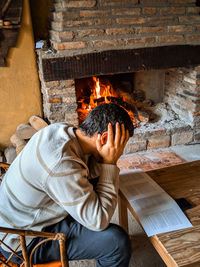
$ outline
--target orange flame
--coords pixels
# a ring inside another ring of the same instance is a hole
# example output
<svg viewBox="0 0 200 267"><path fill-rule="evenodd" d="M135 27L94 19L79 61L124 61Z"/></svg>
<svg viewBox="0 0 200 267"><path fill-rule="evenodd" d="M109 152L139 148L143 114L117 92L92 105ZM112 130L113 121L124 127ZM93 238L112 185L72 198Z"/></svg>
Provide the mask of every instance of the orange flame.
<svg viewBox="0 0 200 267"><path fill-rule="evenodd" d="M100 82L98 78L94 77L93 76L93 80L95 83L95 87L93 92L94 96L95 94L97 99L101 98L100 89L101 89L100 86Z"/></svg>
<svg viewBox="0 0 200 267"><path fill-rule="evenodd" d="M96 100L103 98L101 102L109 103L111 102L108 98L108 96L113 96L113 89L111 85L108 85L100 84L100 82L99 78L95 77L92 77L94 82L94 86L92 89L92 91L90 97L90 102L88 105L84 103L82 103L82 109L87 110L88 112L90 111L98 105L98 101Z"/></svg>
<svg viewBox="0 0 200 267"><path fill-rule="evenodd" d="M80 100L79 103L81 103L81 107L79 110L80 113L83 120L86 118L87 114L99 104L104 103L110 103L111 101L111 97L120 97L113 92L115 92L111 84L108 84L100 83L100 79L96 77L92 77L94 84L93 88L91 89L91 93L89 101L89 104L84 102L84 99ZM132 120L133 122L134 120L134 116L132 112L127 110L123 107L129 114ZM125 100L123 96L122 98L125 103Z"/></svg>

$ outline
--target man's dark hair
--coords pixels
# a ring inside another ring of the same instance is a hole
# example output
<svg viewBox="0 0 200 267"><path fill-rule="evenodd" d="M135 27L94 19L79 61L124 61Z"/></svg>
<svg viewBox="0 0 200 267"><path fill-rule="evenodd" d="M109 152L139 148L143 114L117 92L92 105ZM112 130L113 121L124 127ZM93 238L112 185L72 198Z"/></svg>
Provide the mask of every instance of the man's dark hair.
<svg viewBox="0 0 200 267"><path fill-rule="evenodd" d="M126 130L127 129L128 129L130 137L133 136L134 127L129 115L128 114L125 110L125 109L116 104L112 103L107 104L106 103L99 105L92 110L87 116L85 120L83 122L78 128L84 132L87 135L91 137L92 136L96 133L98 133L102 134L107 131L109 121L112 125L114 134L115 134L115 125L117 121L121 124L119 125L124 124Z"/></svg>

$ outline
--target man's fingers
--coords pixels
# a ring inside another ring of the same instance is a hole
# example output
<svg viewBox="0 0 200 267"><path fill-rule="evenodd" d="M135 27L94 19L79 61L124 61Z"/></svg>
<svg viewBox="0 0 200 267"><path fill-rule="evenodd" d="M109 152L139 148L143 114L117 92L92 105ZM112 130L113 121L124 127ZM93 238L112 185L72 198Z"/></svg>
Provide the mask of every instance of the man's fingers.
<svg viewBox="0 0 200 267"><path fill-rule="evenodd" d="M120 142L122 146L124 144L126 136L126 132L124 124L122 124L121 127L121 142Z"/></svg>
<svg viewBox="0 0 200 267"><path fill-rule="evenodd" d="M114 141L113 140L113 130L112 125L110 122L108 125L108 140L107 138L108 144L113 145Z"/></svg>
<svg viewBox="0 0 200 267"><path fill-rule="evenodd" d="M118 146L119 146L120 140L121 135L120 124L117 122L115 126L115 145Z"/></svg>
<svg viewBox="0 0 200 267"><path fill-rule="evenodd" d="M101 140L101 134L98 134L96 141L96 146L98 151L100 151L101 147L102 147Z"/></svg>

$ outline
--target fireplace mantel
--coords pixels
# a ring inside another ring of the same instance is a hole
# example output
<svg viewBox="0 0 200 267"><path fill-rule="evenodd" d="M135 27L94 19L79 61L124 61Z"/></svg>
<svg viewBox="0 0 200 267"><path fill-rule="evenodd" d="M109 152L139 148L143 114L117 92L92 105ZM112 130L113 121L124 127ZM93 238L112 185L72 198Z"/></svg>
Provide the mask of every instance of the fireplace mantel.
<svg viewBox="0 0 200 267"><path fill-rule="evenodd" d="M99 75L134 72L135 71L155 69L165 69L179 67L188 67L200 65L200 45L177 45L173 46L169 46L133 49L114 50L78 55L69 57L65 56L49 58L43 58L42 61L45 82L72 79L82 78L90 76Z"/></svg>

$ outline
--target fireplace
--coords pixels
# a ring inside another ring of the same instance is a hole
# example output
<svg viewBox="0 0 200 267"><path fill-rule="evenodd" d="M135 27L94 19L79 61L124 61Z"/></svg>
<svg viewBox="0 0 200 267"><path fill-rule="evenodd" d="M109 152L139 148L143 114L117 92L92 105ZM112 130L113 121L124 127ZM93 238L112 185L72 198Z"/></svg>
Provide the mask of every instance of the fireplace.
<svg viewBox="0 0 200 267"><path fill-rule="evenodd" d="M77 125L82 121L89 110L99 103L112 101L123 106L131 115L135 130L134 137L129 140L125 153L130 153L145 150L195 142L200 141L200 43L200 9L197 5L197 1L191 0L158 1L136 0L108 0L66 1L54 1L51 15L50 48L38 50L40 79L42 87L44 117L51 123L62 121ZM100 95L93 87L99 87Z"/></svg>

